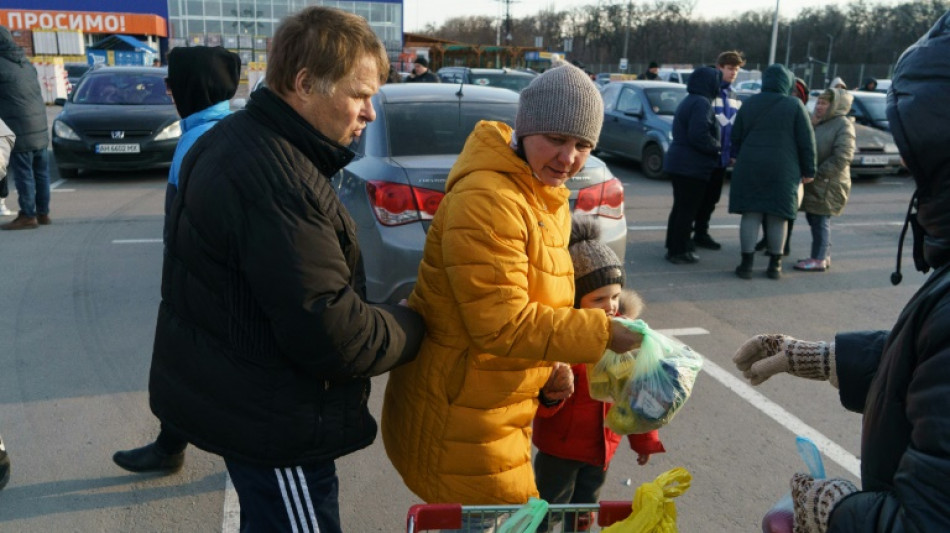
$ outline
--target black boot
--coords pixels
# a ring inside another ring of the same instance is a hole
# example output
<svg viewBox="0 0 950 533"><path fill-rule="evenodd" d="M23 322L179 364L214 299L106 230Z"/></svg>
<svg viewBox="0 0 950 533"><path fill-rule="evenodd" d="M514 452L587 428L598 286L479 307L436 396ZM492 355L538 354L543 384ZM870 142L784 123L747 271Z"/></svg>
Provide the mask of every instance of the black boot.
<svg viewBox="0 0 950 533"><path fill-rule="evenodd" d="M752 270L754 259L754 253L742 253L742 261L735 271L737 276L743 279L751 279L752 275Z"/></svg>
<svg viewBox="0 0 950 533"><path fill-rule="evenodd" d="M145 446L130 450L116 452L113 456L113 461L119 466L129 471L138 473L149 472L161 472L170 474L176 472L183 466L185 451L172 454L165 453L154 442Z"/></svg>
<svg viewBox="0 0 950 533"><path fill-rule="evenodd" d="M776 279L776 280L781 278L782 264L782 254L770 254L769 264L767 270L767 276L772 279Z"/></svg>
<svg viewBox="0 0 950 533"><path fill-rule="evenodd" d="M9 480L11 467L10 465L10 461L3 444L2 439L0 439L0 489L3 489L7 484Z"/></svg>

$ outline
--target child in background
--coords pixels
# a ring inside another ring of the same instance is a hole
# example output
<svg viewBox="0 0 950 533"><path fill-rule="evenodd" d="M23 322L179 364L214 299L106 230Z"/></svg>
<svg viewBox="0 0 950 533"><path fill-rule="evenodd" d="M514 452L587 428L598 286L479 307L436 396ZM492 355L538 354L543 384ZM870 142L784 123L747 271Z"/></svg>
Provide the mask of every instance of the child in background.
<svg viewBox="0 0 950 533"><path fill-rule="evenodd" d="M622 438L605 425L606 414L611 405L590 398L586 364L571 366L575 384L574 394L565 400L554 402L542 401L534 421L533 443L538 449L534 464L537 485L541 498L551 503L571 503L586 504L598 502L600 490L605 481L607 468ZM610 316L624 316L633 319L641 313L644 304L636 292L623 289L625 277L623 264L612 250L599 240L599 227L595 219L584 217L573 220L569 248L575 272L575 308L601 308ZM637 463L645 466L651 454L665 452L656 430L648 433L628 436L632 449L638 453ZM564 531L587 531L591 524L590 514L566 514ZM546 521L537 532L551 531Z"/></svg>

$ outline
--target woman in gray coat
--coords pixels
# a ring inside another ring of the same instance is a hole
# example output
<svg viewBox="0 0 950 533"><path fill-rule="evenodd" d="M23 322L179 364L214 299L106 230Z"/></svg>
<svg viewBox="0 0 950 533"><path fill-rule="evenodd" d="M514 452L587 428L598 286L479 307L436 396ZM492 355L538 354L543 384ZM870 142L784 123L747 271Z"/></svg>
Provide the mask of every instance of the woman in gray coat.
<svg viewBox="0 0 950 533"><path fill-rule="evenodd" d="M736 159L731 181L729 212L741 214L740 239L742 262L736 269L736 274L743 279L750 279L758 231L764 219L770 260L767 274L771 279L781 278L781 263L788 220L794 219L798 206L798 188L800 183L810 181L815 174L815 140L807 111L799 98L790 98L794 77L788 69L779 64L773 64L766 69L763 75L762 92L753 96L740 108L731 134L732 154Z"/></svg>
<svg viewBox="0 0 950 533"><path fill-rule="evenodd" d="M812 238L811 256L794 264L796 270L822 272L830 267L830 218L841 214L847 202L851 188L850 165L855 148L855 132L852 120L848 115L854 97L843 89L827 89L819 96L815 108L815 125L814 129L817 152L818 168L814 181L804 185L804 194L800 210L806 212L806 218L811 228Z"/></svg>

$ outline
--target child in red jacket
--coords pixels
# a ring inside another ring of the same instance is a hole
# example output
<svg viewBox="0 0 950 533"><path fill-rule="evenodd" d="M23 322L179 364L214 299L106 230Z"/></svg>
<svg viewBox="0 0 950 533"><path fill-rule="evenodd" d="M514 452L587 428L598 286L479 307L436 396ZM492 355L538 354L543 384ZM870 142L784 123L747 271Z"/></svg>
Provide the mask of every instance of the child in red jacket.
<svg viewBox="0 0 950 533"><path fill-rule="evenodd" d="M534 422L533 443L538 449L534 464L537 485L541 498L551 503L596 503L605 480L607 468L622 438L605 425L606 414L611 405L590 398L586 364L571 366L574 376L574 394L561 402L548 401L543 395ZM623 264L612 250L599 240L599 227L596 221L589 218L577 218L573 223L569 247L575 271L575 308L601 308L610 316L622 315L634 319L642 312L643 302L635 292L622 290L625 277ZM648 433L628 436L631 448L638 453L637 463L645 466L651 454L665 452L656 430ZM564 532L589 530L591 521L590 514L566 514ZM549 532L549 525L543 522L537 532Z"/></svg>

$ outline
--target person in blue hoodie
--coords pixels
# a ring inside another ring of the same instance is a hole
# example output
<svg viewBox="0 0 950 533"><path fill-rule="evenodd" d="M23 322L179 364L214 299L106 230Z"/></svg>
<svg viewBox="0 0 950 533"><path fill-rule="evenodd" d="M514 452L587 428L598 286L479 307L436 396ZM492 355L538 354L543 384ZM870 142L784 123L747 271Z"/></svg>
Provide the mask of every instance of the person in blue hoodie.
<svg viewBox="0 0 950 533"><path fill-rule="evenodd" d="M734 162L730 154L730 137L735 117L742 103L731 86L745 62L740 51L733 50L720 53L716 62L716 67L721 73L722 77L719 89L713 104L715 115L720 131L721 154L718 163L711 173L703 200L697 212L693 227L693 244L698 247L714 250L720 250L722 246L709 235L710 219L720 199L726 171Z"/></svg>
<svg viewBox="0 0 950 533"><path fill-rule="evenodd" d="M165 86L170 92L181 119L182 135L174 153L166 189L165 206L165 222L163 235L167 240L168 224L168 214L177 195L181 165L188 151L198 138L231 113L229 100L234 96L239 83L241 60L238 55L221 47L176 47L168 53L168 75ZM187 441L163 425L156 440L148 445L135 449L115 452L112 460L121 468L134 472L155 472L172 473L178 471L183 464Z"/></svg>
<svg viewBox="0 0 950 533"><path fill-rule="evenodd" d="M713 101L719 93L722 76L720 70L709 67L700 67L693 72L688 81L687 88L688 95L679 105L675 111L672 128L673 139L664 159L664 170L673 185L673 205L669 216L666 239L666 259L674 264L689 264L698 262L699 258L692 250L691 236L694 221L706 195L707 186L714 169L719 165L721 149L720 144L720 129L715 117Z"/></svg>

